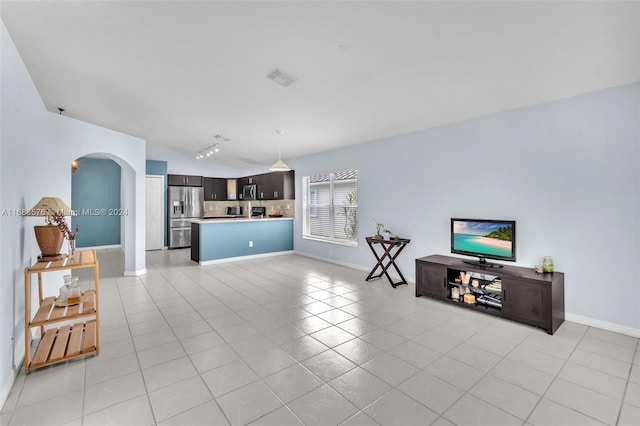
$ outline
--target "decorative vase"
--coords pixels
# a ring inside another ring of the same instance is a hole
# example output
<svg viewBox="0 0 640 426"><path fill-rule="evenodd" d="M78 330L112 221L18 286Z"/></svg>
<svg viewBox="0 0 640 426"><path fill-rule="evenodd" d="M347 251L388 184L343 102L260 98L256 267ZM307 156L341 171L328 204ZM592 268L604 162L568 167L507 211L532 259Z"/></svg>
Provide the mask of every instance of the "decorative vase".
<svg viewBox="0 0 640 426"><path fill-rule="evenodd" d="M70 257L74 256L75 252L75 238L71 238L69 239L68 240L68 256Z"/></svg>
<svg viewBox="0 0 640 426"><path fill-rule="evenodd" d="M50 225L38 226L34 226L35 233L37 242L41 251L41 260L45 261L60 260L62 257L60 253L62 245L64 240L64 236L58 226L48 224Z"/></svg>

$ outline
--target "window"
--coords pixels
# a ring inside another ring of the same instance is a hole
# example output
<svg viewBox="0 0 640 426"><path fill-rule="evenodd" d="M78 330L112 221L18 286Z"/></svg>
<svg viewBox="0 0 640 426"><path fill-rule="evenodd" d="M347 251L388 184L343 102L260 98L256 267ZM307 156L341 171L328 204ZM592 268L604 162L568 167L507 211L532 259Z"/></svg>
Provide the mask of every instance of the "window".
<svg viewBox="0 0 640 426"><path fill-rule="evenodd" d="M350 170L346 171L326 173L303 177L303 238L316 239L351 245L357 245L357 170Z"/></svg>
<svg viewBox="0 0 640 426"><path fill-rule="evenodd" d="M313 188L309 188L309 213L311 217L317 217L317 207L316 207L318 203L317 193L317 189Z"/></svg>

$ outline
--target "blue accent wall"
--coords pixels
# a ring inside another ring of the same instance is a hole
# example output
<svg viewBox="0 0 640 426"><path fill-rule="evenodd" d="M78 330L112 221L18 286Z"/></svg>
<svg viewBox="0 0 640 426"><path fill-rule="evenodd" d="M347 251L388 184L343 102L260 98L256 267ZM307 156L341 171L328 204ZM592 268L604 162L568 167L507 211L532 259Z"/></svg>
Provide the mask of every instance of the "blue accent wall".
<svg viewBox="0 0 640 426"><path fill-rule="evenodd" d="M255 221L218 222L206 222L200 224L200 260L205 261L276 252L293 250L293 220L257 220ZM249 241L253 241L253 247L249 247Z"/></svg>
<svg viewBox="0 0 640 426"><path fill-rule="evenodd" d="M165 198L164 207L164 214L163 216L165 224L163 228L164 236L164 246L168 246L167 226L167 201L168 183L167 179L168 169L167 161L146 160L146 175L160 175L164 176L164 200Z"/></svg>
<svg viewBox="0 0 640 426"><path fill-rule="evenodd" d="M81 157L78 161L80 165L76 172L72 173L72 188L71 205L72 209L77 211L77 216L72 217L71 223L74 229L77 223L81 228L76 241L76 247L88 247L120 244L121 218L119 211L121 204L121 167L112 160Z"/></svg>
<svg viewBox="0 0 640 426"><path fill-rule="evenodd" d="M146 174L153 175L162 175L166 177L168 168L166 161L146 160Z"/></svg>

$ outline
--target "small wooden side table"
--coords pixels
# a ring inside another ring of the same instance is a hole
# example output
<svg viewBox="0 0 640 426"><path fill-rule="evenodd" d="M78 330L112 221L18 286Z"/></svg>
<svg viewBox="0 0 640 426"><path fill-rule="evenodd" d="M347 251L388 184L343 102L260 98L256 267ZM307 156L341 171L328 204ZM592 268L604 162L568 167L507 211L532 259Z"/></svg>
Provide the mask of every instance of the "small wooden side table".
<svg viewBox="0 0 640 426"><path fill-rule="evenodd" d="M395 239L391 240L383 239L379 239L372 237L367 237L366 240L377 261L377 263L366 278L366 281L377 278L379 278L383 275L385 275L394 289L399 285L407 284L406 280L395 262L395 261L405 247L410 243L410 239ZM401 279L401 281L394 283L387 271L392 265ZM382 255L380 256L375 249L376 245L380 245L382 249ZM375 275L379 267L382 271L377 275ZM387 260L385 265L385 260Z"/></svg>

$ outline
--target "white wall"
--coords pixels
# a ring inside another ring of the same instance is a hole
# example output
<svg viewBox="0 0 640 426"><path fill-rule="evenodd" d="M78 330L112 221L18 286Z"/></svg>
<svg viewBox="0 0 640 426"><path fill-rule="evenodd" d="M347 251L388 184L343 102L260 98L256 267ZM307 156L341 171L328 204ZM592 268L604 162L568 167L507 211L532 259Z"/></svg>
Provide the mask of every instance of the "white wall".
<svg viewBox="0 0 640 426"><path fill-rule="evenodd" d="M122 207L129 210L129 216L125 217L126 239L124 243L125 257L125 271L134 274L144 272L145 264L144 206L145 176L145 144L143 140L115 132L46 111L34 85L3 23L1 30L1 104L0 207L5 214L1 216L0 239L0 275L0 401L4 401L24 355L24 315L23 270L35 261L39 252L32 227L43 219L18 216L12 209L30 209L42 196L58 196L70 204L71 196L71 177L70 164L73 159L92 153L102 153L117 161L123 169L123 186L128 192ZM59 283L51 280L50 274L44 274L44 285L59 288Z"/></svg>
<svg viewBox="0 0 640 426"><path fill-rule="evenodd" d="M634 268L640 259L639 159L640 83L555 102L494 115L288 161L296 171L296 210L301 213L300 179L305 175L328 171L356 168L359 174L359 246L354 248L301 239L301 214L296 219L295 250L368 268L376 264L364 238L375 233L374 217L395 233L413 239L398 260L405 276L415 277L414 259L432 254L450 254L449 223L451 217L517 220L517 265L531 267L545 255L553 256L556 269L565 273L565 294L567 318L640 336L640 310L635 299L640 292L640 280Z"/></svg>
<svg viewBox="0 0 640 426"><path fill-rule="evenodd" d="M13 333L14 328L13 326L14 318L13 313L14 300L13 296L15 285L7 284L3 284L6 282L10 283L13 281L4 281L12 279L12 273L8 263L3 260L4 256L0 255L0 349L0 383L0 403L4 404L13 381L14 375L12 358L14 338ZM2 242L6 237L4 221L0 215L0 246L3 254L6 247ZM1 132L2 125L1 118L1 108L0 110L0 165L4 164L3 160L4 156L4 136ZM0 208L3 208L4 200L2 196L5 190L4 183L5 182L4 175L0 169ZM0 98L4 98L4 70L0 74ZM0 37L4 37L7 33L2 22ZM0 48L4 48L4 44L0 38ZM0 62L4 58L0 55Z"/></svg>
<svg viewBox="0 0 640 426"><path fill-rule="evenodd" d="M167 161L167 174L185 174L209 177L215 177L234 178L240 175L238 170L232 167L227 166L217 161L207 159L195 160L195 153L191 155L168 148L150 143L146 144L146 160Z"/></svg>

